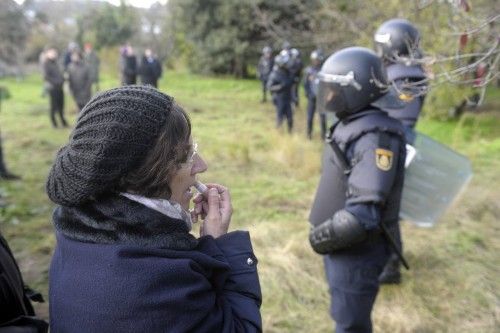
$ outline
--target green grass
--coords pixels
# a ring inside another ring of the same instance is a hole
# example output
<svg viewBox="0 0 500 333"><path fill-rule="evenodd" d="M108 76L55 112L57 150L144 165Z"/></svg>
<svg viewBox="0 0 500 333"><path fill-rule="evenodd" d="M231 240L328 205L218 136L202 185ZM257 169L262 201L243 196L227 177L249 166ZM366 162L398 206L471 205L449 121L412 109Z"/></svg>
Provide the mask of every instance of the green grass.
<svg viewBox="0 0 500 333"><path fill-rule="evenodd" d="M231 227L249 229L252 235L254 248L259 260L260 277L264 299L262 310L265 332L331 332L333 324L328 315L329 302L321 258L313 253L307 242L308 226L307 217L319 177L321 145L316 122L316 136L313 143L305 139L305 98L296 113L296 130L292 136L274 129L274 110L271 104L260 104L260 87L257 81L202 77L188 74L167 72L161 83L161 90L175 97L190 113L193 123L193 135L210 167L201 180L220 182L230 187L235 210ZM412 270L404 273L404 283L397 287L382 287L373 315L376 332L495 332L500 323L499 235L500 201L500 128L498 111L474 115L467 114L457 122L439 122L423 118L418 129L470 157L475 171L474 178L462 198L434 229L421 229L409 224L403 224L405 248ZM2 194L9 205L0 213L0 228L10 242L28 283L47 295L47 273L54 242L51 221L52 205L44 194L44 182L55 153L67 141L69 130L51 128L47 111L48 100L41 97L41 82L38 76L30 76L25 81L1 80L0 84L7 85L13 97L2 104L1 125L4 148L8 167L23 176L22 181L0 183ZM119 83L116 77L105 76L102 86L107 89ZM66 104L66 112L74 125L76 116L73 102ZM47 306L37 306L38 312L47 317ZM491 96L499 96L494 89Z"/></svg>

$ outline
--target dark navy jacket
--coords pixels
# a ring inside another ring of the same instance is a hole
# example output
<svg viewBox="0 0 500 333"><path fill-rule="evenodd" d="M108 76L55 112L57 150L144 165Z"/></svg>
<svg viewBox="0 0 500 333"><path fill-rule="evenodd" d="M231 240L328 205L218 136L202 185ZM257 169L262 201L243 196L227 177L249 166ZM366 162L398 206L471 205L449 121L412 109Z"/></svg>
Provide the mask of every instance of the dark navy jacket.
<svg viewBox="0 0 500 333"><path fill-rule="evenodd" d="M274 59L271 57L267 57L263 55L262 55L259 61L257 68L258 76L261 81L266 82L267 82L268 79L273 68L274 63Z"/></svg>
<svg viewBox="0 0 500 333"><path fill-rule="evenodd" d="M293 78L288 70L281 68L275 65L272 71L268 80L267 85L268 90L272 93L275 98L289 102L291 98L291 88L293 84Z"/></svg>
<svg viewBox="0 0 500 333"><path fill-rule="evenodd" d="M123 233L120 229L108 234L92 231L92 235L99 243L78 240L70 238L88 238L88 232L81 232L94 224L98 230L100 221L110 230L114 225L106 222L103 216L111 217L116 216L115 223L137 209L142 209L141 216L149 216L152 224L159 222L170 223L172 234L179 233L181 221L164 219L160 214L130 201L128 210L116 210L109 215L110 209L89 209L85 212L65 211L60 206L53 216L57 231L57 244L50 268L50 310L51 332L208 332L258 332L262 331L260 313L261 295L256 266L257 260L253 254L248 232L232 232L216 239L208 236L200 238L192 249L177 250L190 243L180 238L176 240L171 238L166 249L161 246L137 244L143 241L123 241L136 239L131 230L125 238L115 233ZM80 227L70 227L79 219L86 226ZM134 227L142 228L139 221ZM123 228L131 227L125 223ZM117 241L110 241L113 236Z"/></svg>

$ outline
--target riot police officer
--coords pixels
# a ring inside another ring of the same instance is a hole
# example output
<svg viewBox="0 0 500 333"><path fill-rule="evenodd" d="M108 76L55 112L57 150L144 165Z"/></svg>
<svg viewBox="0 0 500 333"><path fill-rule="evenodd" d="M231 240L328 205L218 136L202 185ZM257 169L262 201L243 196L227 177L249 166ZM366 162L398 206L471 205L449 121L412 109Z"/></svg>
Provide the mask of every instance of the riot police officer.
<svg viewBox="0 0 500 333"><path fill-rule="evenodd" d="M307 135L310 140L312 138L313 124L314 115L316 107L316 99L317 87L315 82L317 74L321 68L322 63L324 59L324 56L321 50L315 50L310 54L311 65L305 68L304 87L305 93L308 101L307 108ZM326 133L326 116L323 112L319 114L320 119L321 137L324 140Z"/></svg>
<svg viewBox="0 0 500 333"><path fill-rule="evenodd" d="M292 101L296 107L299 105L299 96L298 89L301 78L303 67L303 63L301 57L300 51L296 48L290 49L290 53L289 70L293 79L292 89L291 91Z"/></svg>
<svg viewBox="0 0 500 333"><path fill-rule="evenodd" d="M324 255L324 263L331 296L331 315L336 323L336 332L372 332L371 313L379 287L378 277L389 257L389 248L395 244L390 231L397 228L402 188L404 179L405 146L404 129L400 122L388 116L382 107L400 107L396 97L386 91L387 80L384 67L380 58L371 50L359 47L352 47L336 52L327 59L318 74L318 107L326 112L334 112L339 121L330 128L330 134L324 149L322 165L322 173L309 219L312 225L309 237L311 245L316 252Z"/></svg>
<svg viewBox="0 0 500 333"><path fill-rule="evenodd" d="M390 116L401 121L405 127L407 132L407 139L410 143L414 141L414 135L413 131L421 111L427 90L427 76L421 64L422 52L419 47L420 39L420 34L417 28L409 21L402 19L392 19L383 23L376 32L374 38L375 48L377 53L383 60L386 67L389 82L395 85L402 99L407 102L405 107L402 110L386 109Z"/></svg>
<svg viewBox="0 0 500 333"><path fill-rule="evenodd" d="M262 86L262 92L263 94L261 102L266 102L267 96L267 83L274 64L274 61L272 57L272 50L270 46L265 46L262 51L262 54L259 60L257 71L258 78L261 80Z"/></svg>
<svg viewBox="0 0 500 333"><path fill-rule="evenodd" d="M427 89L427 77L419 61L422 56L421 50L419 48L420 34L417 28L409 21L402 19L392 19L385 22L379 27L374 36L374 40L376 52L383 60L386 66L388 79L396 88L401 96L407 103L403 109L386 109L390 116L401 121L405 128L407 142L411 144L415 138L414 128L421 112ZM388 284L397 284L401 282L400 263L397 255L392 254L379 279L381 283ZM397 234L396 239L401 249L402 247L401 235Z"/></svg>
<svg viewBox="0 0 500 333"><path fill-rule="evenodd" d="M282 122L286 117L289 134L292 130L293 126L293 116L291 106L291 91L293 83L293 78L288 68L288 64L290 60L288 52L284 50L274 58L274 66L267 83L267 89L271 92L274 104L276 108L276 126L277 128L281 127Z"/></svg>

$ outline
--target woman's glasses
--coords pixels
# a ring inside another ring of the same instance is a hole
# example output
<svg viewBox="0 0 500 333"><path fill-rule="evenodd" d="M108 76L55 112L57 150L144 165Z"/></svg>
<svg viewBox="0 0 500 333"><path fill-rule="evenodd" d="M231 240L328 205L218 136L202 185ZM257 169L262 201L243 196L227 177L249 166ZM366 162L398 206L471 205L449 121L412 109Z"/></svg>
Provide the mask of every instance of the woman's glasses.
<svg viewBox="0 0 500 333"><path fill-rule="evenodd" d="M188 158L186 162L186 164L191 165L193 165L195 157L198 153L198 144L197 142L193 142L193 143L191 146L191 150L188 156Z"/></svg>

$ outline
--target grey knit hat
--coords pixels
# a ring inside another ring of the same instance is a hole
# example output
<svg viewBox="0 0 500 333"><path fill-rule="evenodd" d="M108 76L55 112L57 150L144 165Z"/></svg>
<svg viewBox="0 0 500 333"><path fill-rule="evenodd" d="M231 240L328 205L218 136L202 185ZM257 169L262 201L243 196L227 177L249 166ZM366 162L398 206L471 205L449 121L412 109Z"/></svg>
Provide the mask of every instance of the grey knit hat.
<svg viewBox="0 0 500 333"><path fill-rule="evenodd" d="M66 206L74 206L82 204L94 197L114 189L121 178L134 169L138 167L159 136L161 130L167 122L170 115L174 99L149 86L126 86L106 91L94 97L82 110L75 128L71 134L69 143L59 151L49 174L46 185L46 190L49 197L53 202Z"/></svg>

